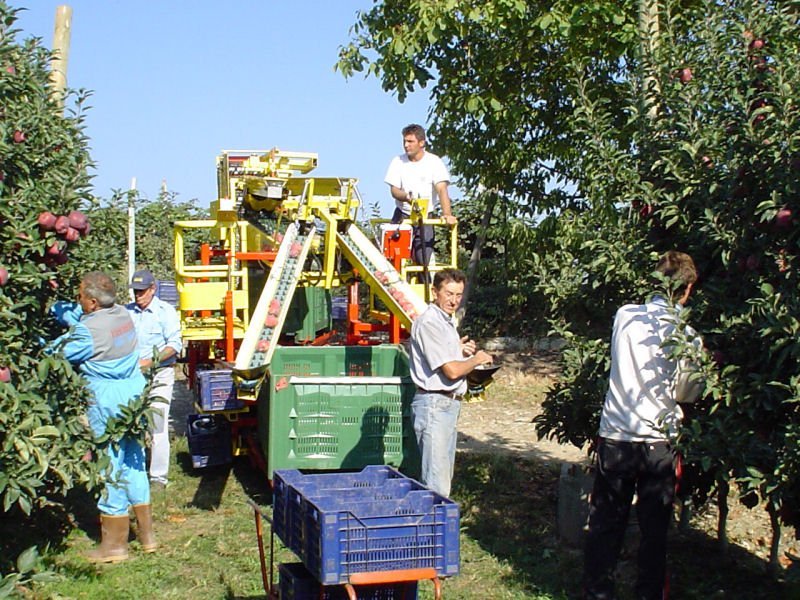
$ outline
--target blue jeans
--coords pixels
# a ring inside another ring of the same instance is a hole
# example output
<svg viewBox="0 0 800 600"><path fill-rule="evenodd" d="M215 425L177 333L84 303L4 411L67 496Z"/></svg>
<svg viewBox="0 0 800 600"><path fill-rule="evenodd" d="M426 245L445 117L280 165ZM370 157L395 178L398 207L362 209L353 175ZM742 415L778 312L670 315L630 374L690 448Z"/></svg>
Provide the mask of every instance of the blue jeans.
<svg viewBox="0 0 800 600"><path fill-rule="evenodd" d="M417 392L411 405L415 433L421 456L421 483L430 489L444 496L449 496L453 474L457 440L457 424L461 405L460 401L440 394L423 392Z"/></svg>

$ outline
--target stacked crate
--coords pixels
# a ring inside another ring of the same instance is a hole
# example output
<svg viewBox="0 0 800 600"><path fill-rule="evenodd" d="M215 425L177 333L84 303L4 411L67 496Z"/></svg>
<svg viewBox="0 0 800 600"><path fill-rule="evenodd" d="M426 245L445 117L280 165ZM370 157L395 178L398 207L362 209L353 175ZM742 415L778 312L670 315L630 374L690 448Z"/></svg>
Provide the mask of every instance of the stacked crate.
<svg viewBox="0 0 800 600"><path fill-rule="evenodd" d="M459 507L455 502L425 488L416 481L387 466L369 466L357 473L338 473L304 474L296 470L278 470L273 473L273 529L284 544L302 559L304 568L319 586L334 586L347 583L351 575L430 568L439 576L457 575L459 568ZM416 583L407 585L404 595L390 595L404 591L398 584L375 587L366 598L416 598Z"/></svg>
<svg viewBox="0 0 800 600"><path fill-rule="evenodd" d="M197 469L230 463L232 459L231 446L231 434L229 422L225 418L215 415L205 415L189 414L187 418L187 439L193 467Z"/></svg>
<svg viewBox="0 0 800 600"><path fill-rule="evenodd" d="M209 370L197 371L196 384L196 395L202 412L210 412L236 410L243 408L243 402L237 398L236 390L230 369Z"/></svg>
<svg viewBox="0 0 800 600"><path fill-rule="evenodd" d="M258 437L269 475L276 469L353 470L372 464L389 464L411 472L417 472L419 459L411 419L411 403L416 389L409 376L408 356L399 345L378 345L366 347L345 346L303 347L279 346L275 350L257 407Z"/></svg>
<svg viewBox="0 0 800 600"><path fill-rule="evenodd" d="M166 280L157 280L156 296L160 299L176 308L178 307L179 301L179 297L176 284L174 281Z"/></svg>

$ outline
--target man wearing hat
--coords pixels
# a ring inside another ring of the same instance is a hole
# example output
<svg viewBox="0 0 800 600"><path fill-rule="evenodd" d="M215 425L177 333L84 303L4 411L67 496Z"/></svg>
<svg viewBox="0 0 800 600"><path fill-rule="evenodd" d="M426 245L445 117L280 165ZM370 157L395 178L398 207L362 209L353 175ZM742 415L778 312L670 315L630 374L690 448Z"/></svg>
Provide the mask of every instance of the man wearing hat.
<svg viewBox="0 0 800 600"><path fill-rule="evenodd" d="M175 378L174 365L182 348L181 331L179 319L176 311L173 307L156 296L156 281L150 270L139 270L134 273L130 286L134 293L135 301L126 306L134 323L138 339L139 363L143 373L155 368L153 384L149 395L154 412L150 466L149 471L151 486L166 488L170 454L169 429L169 411Z"/></svg>

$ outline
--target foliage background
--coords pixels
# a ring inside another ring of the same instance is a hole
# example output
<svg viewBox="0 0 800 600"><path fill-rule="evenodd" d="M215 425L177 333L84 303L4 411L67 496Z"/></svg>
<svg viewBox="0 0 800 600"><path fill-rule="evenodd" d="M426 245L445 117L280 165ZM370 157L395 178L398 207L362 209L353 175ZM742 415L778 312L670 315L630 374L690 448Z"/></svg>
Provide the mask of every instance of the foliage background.
<svg viewBox="0 0 800 600"><path fill-rule="evenodd" d="M693 254L702 276L687 319L704 335L705 349L696 356L706 381L703 400L686 423L680 444L696 469L707 474L696 495L703 499L710 484L735 480L745 503L763 501L770 512L793 524L797 521L798 453L797 236L799 143L798 124L798 1L727 1L525 2L517 0L445 0L441 2L385 0L359 15L336 65L346 77L362 72L402 99L414 88L431 86L430 130L437 153L446 154L467 188L484 189L500 197L512 210L494 209L490 238L502 249L492 264L498 280L507 279L505 307L537 310L553 331L567 340L562 381L550 393L537 429L582 447L594 436L607 383L609 339L614 312L622 303L641 302L654 288L648 276L659 253L673 247ZM473 220L488 205L487 194L475 194L477 206L463 213ZM690 354L690 342L676 339L680 353Z"/></svg>

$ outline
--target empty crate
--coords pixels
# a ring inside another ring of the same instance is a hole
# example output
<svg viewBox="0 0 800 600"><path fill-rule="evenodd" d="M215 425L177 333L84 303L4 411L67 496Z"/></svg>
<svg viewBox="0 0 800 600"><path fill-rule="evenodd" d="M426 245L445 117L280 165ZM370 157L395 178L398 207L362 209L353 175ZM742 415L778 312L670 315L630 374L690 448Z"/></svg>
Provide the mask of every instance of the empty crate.
<svg viewBox="0 0 800 600"><path fill-rule="evenodd" d="M323 473L312 476L305 475L297 470L283 470L274 472L273 485L273 525L275 533L283 540L286 546L302 557L303 550L303 526L305 519L305 510L307 501L318 496L336 494L343 498L380 500L400 498L413 489L424 489L420 483L408 478L390 466L375 465L365 467L362 471L355 473Z"/></svg>
<svg viewBox="0 0 800 600"><path fill-rule="evenodd" d="M325 585L344 583L354 573L431 568L441 577L458 574L460 557L459 540L460 517L458 504L422 487L412 479L405 485L397 482L402 475L393 470L380 473L370 467L357 474L349 473L299 475L295 472L276 471L274 480L281 483L275 488L274 513L276 533L282 532L281 539L302 558L306 567L315 578ZM296 523L299 518L301 522L299 534ZM309 483L318 478L319 486Z"/></svg>

